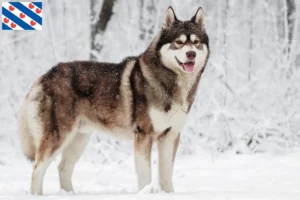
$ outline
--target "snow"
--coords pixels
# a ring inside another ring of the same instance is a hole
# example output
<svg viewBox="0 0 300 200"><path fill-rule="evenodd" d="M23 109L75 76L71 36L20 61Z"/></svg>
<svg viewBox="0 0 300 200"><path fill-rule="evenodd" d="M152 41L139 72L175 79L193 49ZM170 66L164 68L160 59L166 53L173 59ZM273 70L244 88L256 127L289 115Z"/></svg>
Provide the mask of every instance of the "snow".
<svg viewBox="0 0 300 200"><path fill-rule="evenodd" d="M300 69L299 39L290 40L291 53L287 53L285 44L288 39L288 34L282 33L287 24L285 12L281 11L286 1L276 0L276 4L269 1L218 1L186 0L184 4L179 1L170 0L160 1L142 1L138 0L126 1L116 1L113 15L104 34L97 38L103 42L103 48L99 55L99 61L119 62L127 56L137 55L143 52L160 29L166 9L171 5L179 19L190 19L195 13L199 5L204 8L207 30L210 40L211 56L200 83L198 94L183 133L181 145L183 144L185 153L194 152L196 147L200 146L204 149L219 152L231 150L239 153L280 152L300 146L300 108L299 99ZM35 80L57 63L76 60L88 60L90 56L91 32L90 27L95 21L93 14L98 16L103 0L95 1L94 7L90 11L90 4L81 0L64 1L56 0L44 0L43 13L43 31L27 32L0 31L0 121L1 125L0 134L0 145L5 145L12 153L19 147L17 135L17 125L16 114L24 98ZM100 159L105 160L111 159L122 160L128 157L115 158L116 153L128 152L127 147L122 147L107 155L103 148L113 149L116 141L104 142L94 137L89 147L90 153L102 156L90 156L88 160ZM295 0L294 27L293 35L295 39L300 37L300 3ZM249 9L250 4L254 9ZM5 150L1 149L0 154Z"/></svg>
<svg viewBox="0 0 300 200"><path fill-rule="evenodd" d="M160 192L153 194L146 193L152 190L159 191L155 170L154 172L153 183L142 191L138 193L137 189L135 172L132 157L121 163L115 162L108 164L90 163L81 159L77 165L73 177L73 182L75 190L75 194L69 194L64 191L59 191L58 173L56 167L59 161L59 158L50 166L44 180L44 197L34 196L28 194L31 172L31 164L22 157L17 156L10 160L10 162L0 166L0 199L50 199L54 200L81 199L103 199L107 200L122 199L196 199L225 200L280 199L299 199L300 195L300 175L299 171L300 167L300 153L290 153L279 155L270 154L252 155L235 155L230 153L213 155L208 152L200 152L197 154L186 156L179 156L176 162L174 172L174 183L176 192L172 194L167 194ZM154 170L156 167L156 160L154 159Z"/></svg>
<svg viewBox="0 0 300 200"><path fill-rule="evenodd" d="M185 129L182 140L186 151L193 152L196 145L211 150L221 152L234 148L240 153L247 153L283 151L292 148L300 146L300 110L299 97L300 71L298 66L300 62L299 45L300 40L294 39L290 42L291 52L286 52L288 38L285 9L287 1L276 0L276 3L269 1L218 1L186 0L184 4L179 1L170 0L160 1L147 1L134 0L130 1L116 1L114 8L114 14L108 24L106 32L98 38L104 45L102 50L98 57L100 61L118 62L127 56L137 55L143 52L160 29L166 9L171 5L179 19L190 19L200 5L204 8L207 30L210 40L211 56L204 74L201 80L198 94ZM8 141L14 149L18 146L16 112L35 79L59 62L89 59L90 54L91 34L90 25L96 21L93 15L99 15L103 1L99 0L90 11L90 2L79 0L66 1L54 0L44 0L43 13L43 31L27 32L0 31L0 107L0 123L5 125L0 128L0 145L5 145ZM300 38L300 3L295 1L294 25L293 38ZM103 150L94 148L95 153Z"/></svg>
<svg viewBox="0 0 300 200"><path fill-rule="evenodd" d="M295 153L300 146L300 72L299 68L300 58L299 48L300 26L300 2L295 0L295 13L289 18L294 20L293 26L288 26L286 3L293 2L280 0L268 1L220 1L186 0L185 2L172 0L156 1L143 1L137 0L127 1L117 0L114 9L114 13L104 34L96 38L103 42L103 49L97 57L102 61L120 62L126 56L141 54L160 28L166 9L172 5L179 19L189 19L196 11L198 6L202 6L205 12L207 29L210 39L211 56L201 81L197 97L182 134L174 176L176 194L146 194L150 191L159 191L159 187L155 182L138 193L132 155L132 144L117 141L108 137L93 136L74 174L75 196L59 190L57 167L59 158L51 165L46 175L44 184L45 198L28 195L32 165L21 156L17 128L16 112L34 81L58 62L89 59L91 53L90 46L91 25L97 20L92 15L98 16L103 1L99 0L90 11L90 1L74 0L70 1L52 0L43 0L43 31L33 32L22 32L0 31L0 195L0 199L143 199L201 199L224 200L265 199L300 199L300 153ZM292 33L293 37L290 42L288 33Z"/></svg>

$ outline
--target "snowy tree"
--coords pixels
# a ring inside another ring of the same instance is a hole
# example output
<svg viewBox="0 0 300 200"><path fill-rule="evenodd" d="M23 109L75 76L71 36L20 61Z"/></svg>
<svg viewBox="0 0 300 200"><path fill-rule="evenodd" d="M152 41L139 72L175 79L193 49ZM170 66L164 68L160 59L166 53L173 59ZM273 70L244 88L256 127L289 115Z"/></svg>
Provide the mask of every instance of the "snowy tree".
<svg viewBox="0 0 300 200"><path fill-rule="evenodd" d="M198 0L186 0L183 5L182 1L172 0L161 1L155 0L134 0L130 1L112 0L93 0L87 1L71 0L44 0L43 5L43 13L44 19L43 31L24 31L20 32L0 31L0 71L2 75L0 79L0 121L3 127L0 131L0 142L7 146L12 146L18 150L17 124L16 115L19 106L34 80L53 66L58 62L77 60L92 60L118 62L127 56L137 55L146 49L154 36L160 30L164 14L168 6L172 5L179 19L189 20L198 6L202 6L206 15L206 28L210 38L211 56L206 70L200 83L198 94L188 121L182 135L180 153L189 153L200 147L206 149L222 152L226 150L232 150L239 153L269 151L276 149L286 150L300 145L300 128L299 124L300 116L300 74L299 70L300 62L300 2L295 0L265 0L259 1L243 0L239 1L227 0L208 1ZM122 143L115 146L116 141L94 137L88 151L103 155L102 160L115 156L114 152L123 152L127 155L131 148Z"/></svg>
<svg viewBox="0 0 300 200"><path fill-rule="evenodd" d="M103 0L101 11L99 13L95 11L96 5L100 2L96 0L90 0L90 4L91 8L90 7L92 19L91 38L91 52L90 59L93 60L97 60L97 56L96 55L100 54L103 47L103 43L102 42L104 33L111 18L113 14L113 7L115 3L115 0Z"/></svg>

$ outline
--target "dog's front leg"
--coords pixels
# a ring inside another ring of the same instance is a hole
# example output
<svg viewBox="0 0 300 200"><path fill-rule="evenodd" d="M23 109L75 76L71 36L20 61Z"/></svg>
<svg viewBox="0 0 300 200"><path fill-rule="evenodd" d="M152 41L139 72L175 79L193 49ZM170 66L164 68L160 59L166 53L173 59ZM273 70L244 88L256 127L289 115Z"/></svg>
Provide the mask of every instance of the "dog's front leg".
<svg viewBox="0 0 300 200"><path fill-rule="evenodd" d="M152 148L153 140L152 136L150 134L140 133L139 132L135 134L134 146L135 156L135 160L136 170L138 181L139 190L143 189L145 186L150 184L151 182L151 152Z"/></svg>
<svg viewBox="0 0 300 200"><path fill-rule="evenodd" d="M163 191L168 192L174 192L173 183L172 181L173 167L176 154L179 143L180 138L180 134L171 131L160 137L158 141L159 161L159 177L160 185Z"/></svg>

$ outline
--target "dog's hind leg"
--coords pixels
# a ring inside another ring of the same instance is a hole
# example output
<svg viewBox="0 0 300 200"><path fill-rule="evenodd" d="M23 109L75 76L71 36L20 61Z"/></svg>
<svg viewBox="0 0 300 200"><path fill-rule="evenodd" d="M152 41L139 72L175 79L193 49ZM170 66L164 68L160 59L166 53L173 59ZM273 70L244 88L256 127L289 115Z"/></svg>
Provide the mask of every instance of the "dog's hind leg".
<svg viewBox="0 0 300 200"><path fill-rule="evenodd" d="M89 134L85 134L77 133L74 138L67 147L63 150L62 154L62 158L58 168L59 170L60 185L61 189L62 189L68 192L73 191L72 180L71 180L75 164L79 159L88 143L90 136Z"/></svg>
<svg viewBox="0 0 300 200"><path fill-rule="evenodd" d="M43 193L43 181L45 173L47 169L51 163L55 158L69 143L73 138L75 134L71 132L65 137L67 138L61 139L61 140L51 135L51 138L43 137L40 142L38 150L36 151L34 168L32 176L31 189L30 191L32 195L33 194L42 195Z"/></svg>
<svg viewBox="0 0 300 200"><path fill-rule="evenodd" d="M48 167L53 160L54 158L54 156L51 156L47 157L42 160L36 159L34 166L34 171L33 169L31 184L30 193L34 195L42 195L43 193L43 181L45 173Z"/></svg>
<svg viewBox="0 0 300 200"><path fill-rule="evenodd" d="M174 192L173 184L172 181L173 167L176 154L179 143L180 135L172 132L170 132L165 135L160 138L159 138L158 142L159 160L159 179L162 190L166 192Z"/></svg>
<svg viewBox="0 0 300 200"><path fill-rule="evenodd" d="M150 184L151 182L151 154L153 139L151 135L149 134L140 133L136 133L135 135L134 148L135 154L135 158L136 174L137 172L139 190L143 189L145 186Z"/></svg>

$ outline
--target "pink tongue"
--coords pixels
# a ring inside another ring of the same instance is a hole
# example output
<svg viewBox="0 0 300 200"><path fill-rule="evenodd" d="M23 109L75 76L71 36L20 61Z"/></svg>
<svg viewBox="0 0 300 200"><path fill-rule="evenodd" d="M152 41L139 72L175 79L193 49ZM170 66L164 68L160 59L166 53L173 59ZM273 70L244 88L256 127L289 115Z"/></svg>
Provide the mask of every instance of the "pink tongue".
<svg viewBox="0 0 300 200"><path fill-rule="evenodd" d="M185 71L189 72L193 72L194 70L194 63L192 62L187 62L189 63L185 63L183 64Z"/></svg>

